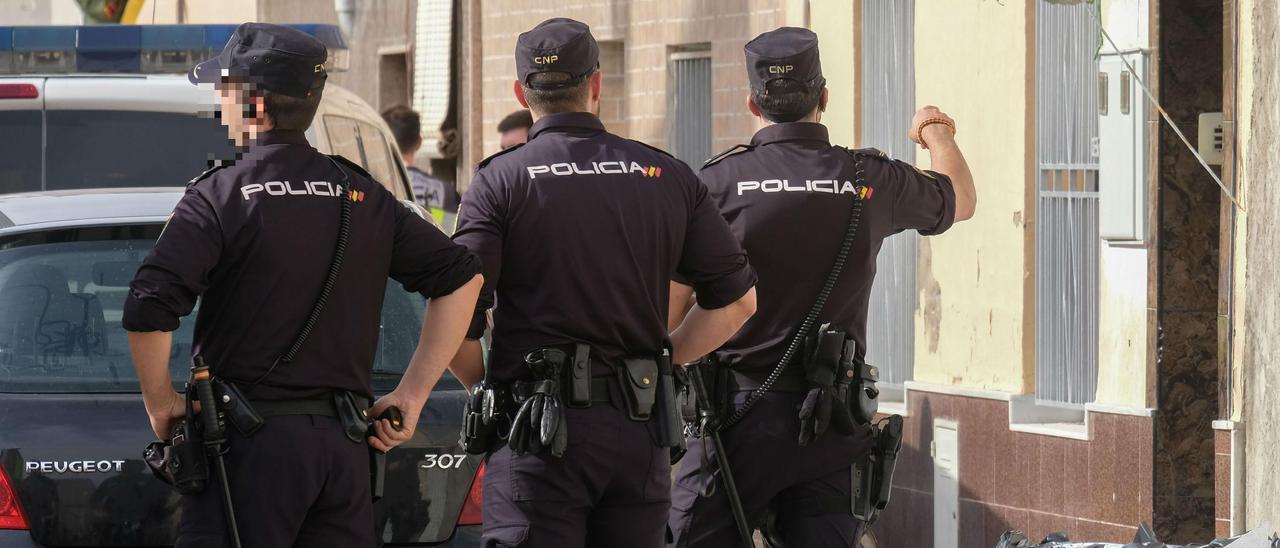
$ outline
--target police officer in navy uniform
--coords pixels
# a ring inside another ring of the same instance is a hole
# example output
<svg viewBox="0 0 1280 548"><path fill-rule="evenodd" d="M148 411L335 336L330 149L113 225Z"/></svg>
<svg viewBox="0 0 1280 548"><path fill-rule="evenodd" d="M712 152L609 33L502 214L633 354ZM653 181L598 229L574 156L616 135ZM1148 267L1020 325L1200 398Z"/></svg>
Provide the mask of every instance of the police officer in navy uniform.
<svg viewBox="0 0 1280 548"><path fill-rule="evenodd" d="M759 312L715 354L721 366L731 368L722 397L736 410L779 362L828 275L850 222L852 201L862 199L861 217L848 260L816 324L829 324L855 340L857 360L864 355L868 303L879 249L885 237L907 229L932 236L973 215L975 195L972 178L952 137L954 122L930 106L916 115L913 136L931 151L933 171L921 171L871 149L852 151L830 143L827 128L818 122L828 100L815 34L802 28L781 28L761 35L744 46L751 91L749 108L764 124L747 145L740 145L708 161L699 173L729 224L746 249L759 276ZM784 371L783 378L736 424L721 432L750 526L760 529L770 512L776 520L770 531L788 547L854 547L861 525L850 512L850 464L872 447L869 426L832 420L825 434L811 430L803 435L799 410L811 386L799 358ZM670 523L676 547L716 547L740 545L724 488L711 488L715 462L705 438L691 438L674 489Z"/></svg>
<svg viewBox="0 0 1280 548"><path fill-rule="evenodd" d="M685 363L720 346L754 311L754 275L744 253L702 185L687 166L662 151L609 133L597 116L602 85L597 44L586 25L569 19L550 19L517 37L515 96L536 118L527 142L482 161L462 201L454 239L481 256L486 280L471 328L452 369L468 386L486 379L511 405L501 423L512 423L507 439L489 449L483 488L483 546L652 548L663 545L670 492L670 454L658 441L654 421L636 420L631 398L643 400L654 380L650 363L665 354L670 278L680 272L698 291L698 304L670 338L670 359ZM524 413L530 390L547 401L564 401L562 421L551 404L540 416L567 427L567 439L556 441L564 429L542 430L543 442L529 441ZM572 356L576 374L550 392L556 378L537 366L561 352ZM486 329L485 312L493 306L493 332L487 372L481 362L478 340ZM590 378L588 405L571 406L580 366Z"/></svg>
<svg viewBox="0 0 1280 548"><path fill-rule="evenodd" d="M220 117L240 151L233 165L213 169L193 180L131 285L122 316L155 435L167 439L176 420L184 415L184 397L173 390L169 369L173 332L201 298L192 351L221 381L235 384L266 419L263 426L248 437L228 427L227 476L243 543L252 546L374 546L369 445L383 452L410 439L425 400L462 340L481 284L479 259L402 204L364 170L340 157L327 157L310 146L304 135L316 112L326 77L326 46L304 32L274 25L247 23L237 28L221 55L194 67L191 81L216 84ZM384 419L375 423L370 441L351 439L338 417L335 394L368 404L371 397L371 368L377 349L381 307L388 277L431 300L418 346L398 387L366 411L375 418L394 405L404 413L400 431ZM177 546L220 547L229 542L218 488L209 487L197 495L185 495ZM333 288L312 332L290 361L279 362L311 313L334 258L343 200L350 201L350 241Z"/></svg>

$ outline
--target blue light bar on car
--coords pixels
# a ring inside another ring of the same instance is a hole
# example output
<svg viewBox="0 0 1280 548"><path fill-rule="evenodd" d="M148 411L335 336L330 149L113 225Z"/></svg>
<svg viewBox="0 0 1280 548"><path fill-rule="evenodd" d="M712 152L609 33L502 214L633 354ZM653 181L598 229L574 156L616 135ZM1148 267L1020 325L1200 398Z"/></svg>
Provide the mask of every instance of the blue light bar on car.
<svg viewBox="0 0 1280 548"><path fill-rule="evenodd" d="M45 27L12 27L12 42L14 57L14 73L54 73L73 72L76 68L76 52L75 48L77 27L49 26Z"/></svg>
<svg viewBox="0 0 1280 548"><path fill-rule="evenodd" d="M96 73L183 73L200 61L218 55L234 32L236 25L215 24L211 25L107 25L0 27L0 74L53 73L87 72ZM332 72L347 70L349 61L347 46L337 25L313 24L290 25L317 38L329 48L328 70Z"/></svg>
<svg viewBox="0 0 1280 548"><path fill-rule="evenodd" d="M206 29L201 26L187 25L153 25L142 27L141 46L142 63L141 70L148 73L170 73L185 72L199 62L210 56L206 40Z"/></svg>
<svg viewBox="0 0 1280 548"><path fill-rule="evenodd" d="M82 72L133 73L141 72L141 46L142 26L101 25L80 27L77 34L76 51L77 71Z"/></svg>

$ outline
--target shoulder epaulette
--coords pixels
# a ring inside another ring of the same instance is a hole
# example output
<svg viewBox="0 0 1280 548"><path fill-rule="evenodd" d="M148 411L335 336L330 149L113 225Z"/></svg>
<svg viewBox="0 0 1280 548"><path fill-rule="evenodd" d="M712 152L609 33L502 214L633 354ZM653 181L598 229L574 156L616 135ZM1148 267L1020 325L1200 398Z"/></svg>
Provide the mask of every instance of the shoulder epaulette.
<svg viewBox="0 0 1280 548"><path fill-rule="evenodd" d="M738 144L712 157L704 162L701 169L704 169L713 165L730 156L751 150L755 147L752 145L742 144Z"/></svg>
<svg viewBox="0 0 1280 548"><path fill-rule="evenodd" d="M674 156L667 151L661 149L644 142L637 140L632 139L628 139L628 141L641 145L649 149L657 152L663 155L674 159Z"/></svg>
<svg viewBox="0 0 1280 548"><path fill-rule="evenodd" d="M228 165L227 163L219 163L211 167L189 181L187 187L195 186L198 182L207 178L218 170L222 169Z"/></svg>
<svg viewBox="0 0 1280 548"><path fill-rule="evenodd" d="M363 167L351 160L346 158L341 155L333 154L335 155L327 155L331 158L341 163L345 166L362 175L367 178L372 179L372 175Z"/></svg>
<svg viewBox="0 0 1280 548"><path fill-rule="evenodd" d="M882 159L888 160L889 158L886 153L876 148L870 147L855 149L844 147L840 147L843 148L849 153L853 155L861 155L870 156Z"/></svg>
<svg viewBox="0 0 1280 548"><path fill-rule="evenodd" d="M516 150L522 147L525 143L520 143L499 151L481 160L477 165L477 170L484 168L493 160L498 157Z"/></svg>

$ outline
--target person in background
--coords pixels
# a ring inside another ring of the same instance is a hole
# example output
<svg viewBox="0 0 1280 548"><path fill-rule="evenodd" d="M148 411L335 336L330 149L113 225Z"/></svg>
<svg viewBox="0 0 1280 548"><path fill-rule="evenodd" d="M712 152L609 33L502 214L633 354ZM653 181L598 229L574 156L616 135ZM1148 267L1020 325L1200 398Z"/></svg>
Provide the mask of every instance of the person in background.
<svg viewBox="0 0 1280 548"><path fill-rule="evenodd" d="M503 151L513 146L527 142L528 138L528 133L534 122L529 109L521 109L509 114L498 124L497 129L500 135L500 146Z"/></svg>
<svg viewBox="0 0 1280 548"><path fill-rule="evenodd" d="M410 174L410 182L416 201L428 209L438 226L451 226L453 223L446 223L446 216L456 215L459 199L458 194L453 184L434 177L419 169L414 164L414 158L422 144L420 114L408 106L398 105L383 111L382 116L389 126L395 138L403 160Z"/></svg>

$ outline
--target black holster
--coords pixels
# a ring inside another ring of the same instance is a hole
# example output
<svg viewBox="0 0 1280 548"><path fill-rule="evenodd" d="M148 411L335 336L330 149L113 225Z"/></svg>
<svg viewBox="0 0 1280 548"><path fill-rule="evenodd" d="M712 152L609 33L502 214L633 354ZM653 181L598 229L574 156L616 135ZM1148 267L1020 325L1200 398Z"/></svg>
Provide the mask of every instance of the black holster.
<svg viewBox="0 0 1280 548"><path fill-rule="evenodd" d="M194 412L194 395L192 387L188 385L186 392L186 416L175 424L169 440L152 442L144 450L144 461L158 479L172 486L180 493L186 495L199 494L207 488L210 478L208 457L204 444L204 438Z"/></svg>
<svg viewBox="0 0 1280 548"><path fill-rule="evenodd" d="M881 427L872 426L876 437L876 446L854 464L852 471L852 485L853 513L855 517L870 524L875 522L890 500L891 491L897 456L901 448L903 429L903 418L899 415L892 415L886 419Z"/></svg>

